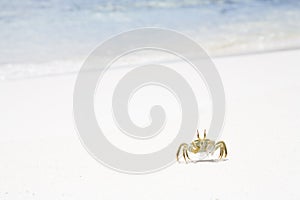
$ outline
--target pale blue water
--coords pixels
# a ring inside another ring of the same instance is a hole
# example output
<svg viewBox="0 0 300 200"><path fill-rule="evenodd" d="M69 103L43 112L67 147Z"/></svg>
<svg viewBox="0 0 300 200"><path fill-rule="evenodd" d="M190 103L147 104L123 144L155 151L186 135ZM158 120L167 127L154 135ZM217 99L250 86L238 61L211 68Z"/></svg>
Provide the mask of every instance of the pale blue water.
<svg viewBox="0 0 300 200"><path fill-rule="evenodd" d="M295 48L300 47L300 1L296 0L201 0L156 0L152 1L142 0L127 1L123 0L115 0L111 1L103 0L80 0L76 1L70 0L61 1L57 0L0 0L0 76L3 78L42 75L40 74L62 73L76 71L81 60L102 41L115 34L134 28L150 26L169 28L185 33L201 44L211 56L248 53Z"/></svg>

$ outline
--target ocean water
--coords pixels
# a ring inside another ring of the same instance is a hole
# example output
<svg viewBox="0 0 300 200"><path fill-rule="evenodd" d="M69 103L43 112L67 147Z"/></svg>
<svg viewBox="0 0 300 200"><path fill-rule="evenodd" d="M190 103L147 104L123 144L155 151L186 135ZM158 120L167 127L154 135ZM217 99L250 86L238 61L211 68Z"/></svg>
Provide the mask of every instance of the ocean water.
<svg viewBox="0 0 300 200"><path fill-rule="evenodd" d="M84 60L93 49L106 39L121 32L136 28L152 26L173 29L186 34L203 46L211 56L224 56L296 48L300 48L300 1L296 0L160 0L149 1L145 0L76 0L66 0L62 1L56 0L0 0L0 79L10 79L76 72Z"/></svg>

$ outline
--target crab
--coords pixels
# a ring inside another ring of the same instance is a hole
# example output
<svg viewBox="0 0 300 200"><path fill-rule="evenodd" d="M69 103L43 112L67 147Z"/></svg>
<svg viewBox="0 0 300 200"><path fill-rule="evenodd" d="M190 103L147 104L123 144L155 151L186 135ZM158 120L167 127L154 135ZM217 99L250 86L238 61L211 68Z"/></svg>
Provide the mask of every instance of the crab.
<svg viewBox="0 0 300 200"><path fill-rule="evenodd" d="M204 130L204 137L202 140L200 137L198 129L197 131L197 139L193 141L189 144L185 143L182 143L179 147L176 156L178 163L179 161L179 155L182 148L182 154L185 161L187 164L187 159L192 162L194 161L190 158L189 153L197 154L200 153L207 155L213 155L216 150L220 149L219 160L226 158L227 154L227 149L225 143L222 141L216 142L212 140L206 138L206 130Z"/></svg>

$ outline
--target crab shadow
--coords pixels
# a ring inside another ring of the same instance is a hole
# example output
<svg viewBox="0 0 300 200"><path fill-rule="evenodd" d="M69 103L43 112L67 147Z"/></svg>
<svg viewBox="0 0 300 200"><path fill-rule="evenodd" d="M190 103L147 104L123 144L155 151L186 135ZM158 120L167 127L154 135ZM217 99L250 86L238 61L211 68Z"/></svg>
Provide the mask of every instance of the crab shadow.
<svg viewBox="0 0 300 200"><path fill-rule="evenodd" d="M212 163L216 163L228 161L228 159L211 159L207 160L201 160L191 161L191 163L207 163L205 162Z"/></svg>

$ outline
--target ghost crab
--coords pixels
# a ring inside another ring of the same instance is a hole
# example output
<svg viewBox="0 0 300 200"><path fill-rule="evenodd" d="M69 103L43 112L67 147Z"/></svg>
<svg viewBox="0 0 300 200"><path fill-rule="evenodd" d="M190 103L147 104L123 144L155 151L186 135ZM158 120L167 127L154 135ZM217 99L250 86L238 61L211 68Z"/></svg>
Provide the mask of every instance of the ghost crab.
<svg viewBox="0 0 300 200"><path fill-rule="evenodd" d="M197 139L193 141L189 145L185 143L182 143L179 147L176 156L178 163L179 161L179 154L182 148L182 154L185 161L187 164L187 158L189 161L193 161L194 160L190 159L189 153L197 154L198 153L204 153L207 155L213 155L216 150L220 149L219 160L223 158L226 158L227 154L227 149L225 143L222 141L220 141L216 143L212 140L206 139L206 130L204 130L204 137L202 140L200 137L198 129L197 132Z"/></svg>

